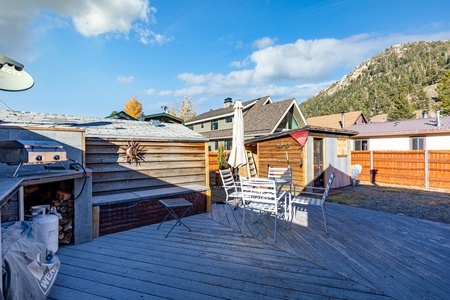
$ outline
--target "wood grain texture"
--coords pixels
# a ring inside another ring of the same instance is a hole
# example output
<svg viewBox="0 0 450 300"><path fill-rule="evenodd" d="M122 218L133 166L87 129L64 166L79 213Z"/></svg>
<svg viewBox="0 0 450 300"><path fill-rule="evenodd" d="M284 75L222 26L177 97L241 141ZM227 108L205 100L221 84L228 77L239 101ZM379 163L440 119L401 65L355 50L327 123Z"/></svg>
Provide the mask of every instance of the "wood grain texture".
<svg viewBox="0 0 450 300"><path fill-rule="evenodd" d="M300 212L299 217L290 228L279 227L277 243L273 243L273 218L262 218L254 224L246 222L246 236L242 236L240 229L242 225L242 208L235 210L224 204L213 204L211 213L192 216L182 219L193 231L189 232L182 227L176 227L168 238L164 238L170 224L157 231L157 224L103 236L88 243L61 247L57 254L62 265L49 299L217 299L247 299L252 298L301 299L305 298L320 299L448 299L450 295L450 250L449 246L450 226L437 223L334 204L328 204L329 234L324 233L320 209Z"/></svg>

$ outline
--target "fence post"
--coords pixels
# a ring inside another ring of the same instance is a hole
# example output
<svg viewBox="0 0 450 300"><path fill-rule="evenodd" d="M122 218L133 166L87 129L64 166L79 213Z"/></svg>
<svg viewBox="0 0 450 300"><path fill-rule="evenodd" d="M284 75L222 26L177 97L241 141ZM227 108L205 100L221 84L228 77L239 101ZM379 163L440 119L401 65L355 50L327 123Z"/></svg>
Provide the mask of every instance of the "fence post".
<svg viewBox="0 0 450 300"><path fill-rule="evenodd" d="M428 189L429 187L429 155L428 150L425 150L425 188Z"/></svg>
<svg viewBox="0 0 450 300"><path fill-rule="evenodd" d="M375 178L373 162L373 150L370 150L370 172L369 170L370 174L370 181L372 184L375 183Z"/></svg>

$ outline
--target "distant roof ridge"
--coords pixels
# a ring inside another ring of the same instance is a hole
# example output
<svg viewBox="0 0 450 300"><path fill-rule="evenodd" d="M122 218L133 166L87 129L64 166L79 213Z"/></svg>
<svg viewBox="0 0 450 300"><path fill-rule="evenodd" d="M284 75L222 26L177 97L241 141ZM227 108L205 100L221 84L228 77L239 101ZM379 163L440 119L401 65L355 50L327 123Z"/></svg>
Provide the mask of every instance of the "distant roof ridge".
<svg viewBox="0 0 450 300"><path fill-rule="evenodd" d="M359 132L359 135L371 135L394 134L410 134L412 133L417 134L429 132L450 132L450 116L440 116L441 126L437 126L436 119L437 118L414 119L399 120L395 121L377 122L362 124L352 125L346 129L355 130Z"/></svg>
<svg viewBox="0 0 450 300"><path fill-rule="evenodd" d="M232 104L231 106L224 108L220 108L203 113L186 121L185 124L188 125L192 124L194 122L199 122L203 120L207 120L218 116L227 115L232 115L234 112L234 108ZM264 98L271 97L269 96L264 96L266 97L262 97L242 102L244 109L248 108L248 107L256 104L260 100Z"/></svg>

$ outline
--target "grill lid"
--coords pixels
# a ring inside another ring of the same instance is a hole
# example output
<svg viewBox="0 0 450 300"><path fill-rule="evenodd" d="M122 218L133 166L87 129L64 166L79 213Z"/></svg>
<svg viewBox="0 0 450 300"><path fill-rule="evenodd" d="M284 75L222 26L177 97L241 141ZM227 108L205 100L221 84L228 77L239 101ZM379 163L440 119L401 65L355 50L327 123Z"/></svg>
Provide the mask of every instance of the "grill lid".
<svg viewBox="0 0 450 300"><path fill-rule="evenodd" d="M66 160L66 153L62 145L54 141L19 140L12 140L8 141L4 141L0 142L0 162L17 164L22 163L49 163Z"/></svg>

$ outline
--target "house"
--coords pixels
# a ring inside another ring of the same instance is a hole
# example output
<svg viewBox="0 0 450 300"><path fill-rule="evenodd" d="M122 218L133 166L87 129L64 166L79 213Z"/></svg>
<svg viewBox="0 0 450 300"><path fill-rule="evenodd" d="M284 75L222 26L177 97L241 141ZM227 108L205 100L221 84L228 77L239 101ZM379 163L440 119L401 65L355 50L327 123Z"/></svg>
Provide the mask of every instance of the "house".
<svg viewBox="0 0 450 300"><path fill-rule="evenodd" d="M346 129L358 131L358 134L352 137L354 150L446 150L450 149L450 116L442 117L436 111L436 118L419 119L395 121L384 122L353 125Z"/></svg>
<svg viewBox="0 0 450 300"><path fill-rule="evenodd" d="M149 115L145 115L138 118L141 121L154 122L167 123L184 124L184 120L168 113L166 112L162 112L164 113L160 113Z"/></svg>
<svg viewBox="0 0 450 300"><path fill-rule="evenodd" d="M121 111L116 113L109 115L111 116L104 117L107 118L115 119L128 120L132 120L136 121L137 119L131 116L123 111Z"/></svg>
<svg viewBox="0 0 450 300"><path fill-rule="evenodd" d="M363 124L368 123L367 120L362 111L356 111L354 112L348 112L344 113L327 115L324 116L312 117L306 119L307 124L313 126L324 127L338 129L344 129L356 124Z"/></svg>
<svg viewBox="0 0 450 300"><path fill-rule="evenodd" d="M282 131L300 128L307 124L294 97L283 101L273 102L270 96L266 96L256 99L243 102L244 128L244 133L245 139L249 139ZM217 151L219 143L223 143L225 151L231 149L234 110L233 105L232 98L226 98L224 101L224 107L201 114L185 122L185 125L208 138L209 142L208 147L209 151Z"/></svg>
<svg viewBox="0 0 450 300"><path fill-rule="evenodd" d="M253 154L258 177L268 177L268 166L277 167L291 167L293 175L293 183L303 185L311 185L320 187L324 186L333 171L336 175L333 188L350 185L351 159L351 137L357 134L357 132L345 129L337 129L322 127L317 127L308 125L298 129L282 131L271 134L250 139L245 141L246 150Z"/></svg>
<svg viewBox="0 0 450 300"><path fill-rule="evenodd" d="M19 171L25 175L14 178L10 176L17 167L0 161L0 192L4 189L6 194L0 194L1 203L15 201L20 202L19 188L30 186L39 187L44 180L59 185L63 177L72 180L76 177L73 195L84 190L86 201L75 200L75 205L82 204L81 208L75 210L75 216L83 216L91 224L86 224L88 235L92 235L91 226L96 227L100 235L160 222L167 212L157 200L172 197L182 197L194 204L189 214L203 213L209 210L210 196L206 144L208 140L200 134L190 130L181 124L171 123L156 123L108 118L98 118L18 111L0 111L0 141L15 140L54 141L62 145L67 153L67 160L60 162L66 169L60 168L54 173L42 169L47 165L39 164L24 164ZM85 168L89 178L85 185L83 172L74 164L75 161ZM81 228L83 224L76 220L75 228ZM24 176L31 171L33 176ZM58 163L52 167L59 167Z"/></svg>
<svg viewBox="0 0 450 300"><path fill-rule="evenodd" d="M436 116L436 112L433 110L415 110L414 112L416 117L414 118L419 119L435 118ZM388 114L386 113L384 114L379 114L374 116L369 119L369 123L383 122L387 122L388 120Z"/></svg>

